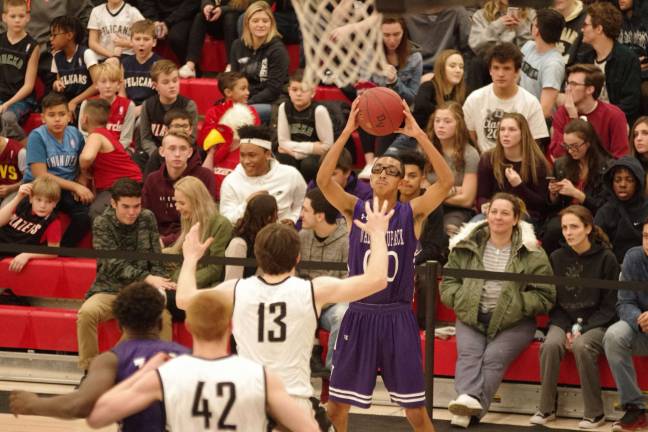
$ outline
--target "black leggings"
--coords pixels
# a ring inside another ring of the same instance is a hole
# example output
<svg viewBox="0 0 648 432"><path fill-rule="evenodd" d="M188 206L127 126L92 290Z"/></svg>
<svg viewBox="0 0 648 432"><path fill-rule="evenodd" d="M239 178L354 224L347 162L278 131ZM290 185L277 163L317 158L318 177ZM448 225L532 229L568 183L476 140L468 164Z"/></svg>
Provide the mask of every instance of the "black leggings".
<svg viewBox="0 0 648 432"><path fill-rule="evenodd" d="M200 12L194 17L187 45L187 61L191 61L195 63L197 69L200 65L203 44L206 33L218 39L223 39L228 60L229 58L229 50L233 43L238 38L237 25L237 21L242 12L234 10L223 13L218 20L212 22L206 21L202 12Z"/></svg>

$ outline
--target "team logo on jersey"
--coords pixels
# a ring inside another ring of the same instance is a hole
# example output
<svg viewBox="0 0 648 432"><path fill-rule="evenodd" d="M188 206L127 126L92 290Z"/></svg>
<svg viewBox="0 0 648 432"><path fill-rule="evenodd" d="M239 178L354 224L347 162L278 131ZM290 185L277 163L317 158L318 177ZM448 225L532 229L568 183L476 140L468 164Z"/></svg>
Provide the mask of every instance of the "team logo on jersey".
<svg viewBox="0 0 648 432"><path fill-rule="evenodd" d="M70 141L70 144L72 148L76 150L77 148L77 143L75 139L73 137Z"/></svg>

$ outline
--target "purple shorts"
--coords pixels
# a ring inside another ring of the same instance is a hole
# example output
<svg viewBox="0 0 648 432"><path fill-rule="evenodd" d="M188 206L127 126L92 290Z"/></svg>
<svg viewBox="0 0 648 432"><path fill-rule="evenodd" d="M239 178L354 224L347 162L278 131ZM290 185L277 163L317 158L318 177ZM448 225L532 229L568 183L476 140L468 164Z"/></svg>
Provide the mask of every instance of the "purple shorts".
<svg viewBox="0 0 648 432"><path fill-rule="evenodd" d="M329 394L331 400L364 408L370 407L378 369L380 370L385 385L392 401L406 408L417 408L425 405L424 379L418 326L410 304L401 303L382 304L351 303L342 321L333 356Z"/></svg>

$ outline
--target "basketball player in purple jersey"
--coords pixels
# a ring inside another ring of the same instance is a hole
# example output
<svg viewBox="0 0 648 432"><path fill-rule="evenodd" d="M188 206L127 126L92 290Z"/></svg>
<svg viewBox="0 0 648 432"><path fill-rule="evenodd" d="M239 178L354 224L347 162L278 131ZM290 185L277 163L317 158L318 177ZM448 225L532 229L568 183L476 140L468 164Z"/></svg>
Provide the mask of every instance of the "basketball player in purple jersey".
<svg viewBox="0 0 648 432"><path fill-rule="evenodd" d="M447 198L454 181L452 172L441 155L415 121L407 105L404 101L405 126L395 132L415 138L432 165L438 179L424 194L406 203L400 203L397 198L399 185L404 177L404 166L397 156L384 156L376 158L369 181L380 205L386 201L394 213L390 221L386 237L389 257L388 284L385 289L351 304L342 322L333 356L328 413L338 431L347 431L349 405L367 408L371 405L377 370L381 370L383 380L392 400L404 408L407 418L415 431L434 431L425 409L424 381L418 325L412 309L414 282L414 255L424 220ZM369 253L369 242L365 235L353 225L353 220L366 218L364 202L349 194L332 179L334 169L345 144L357 126L358 104L356 99L344 130L324 158L317 176L317 183L327 199L342 213L350 229L349 246L349 276L364 273Z"/></svg>
<svg viewBox="0 0 648 432"><path fill-rule="evenodd" d="M100 396L116 384L124 380L141 368L151 357L160 352L175 355L190 353L189 349L178 344L159 340L159 334L161 327L161 316L165 306L165 298L157 289L144 282L136 282L120 290L113 304L113 311L124 333L125 339L111 350L96 357L91 364L87 376L82 382L78 390L68 394L52 397L41 397L32 393L21 391L13 391L10 396L10 409L13 414L38 415L69 419L87 417ZM139 413L123 419L119 431L124 432L165 432L165 420L162 403L154 403L150 407Z"/></svg>

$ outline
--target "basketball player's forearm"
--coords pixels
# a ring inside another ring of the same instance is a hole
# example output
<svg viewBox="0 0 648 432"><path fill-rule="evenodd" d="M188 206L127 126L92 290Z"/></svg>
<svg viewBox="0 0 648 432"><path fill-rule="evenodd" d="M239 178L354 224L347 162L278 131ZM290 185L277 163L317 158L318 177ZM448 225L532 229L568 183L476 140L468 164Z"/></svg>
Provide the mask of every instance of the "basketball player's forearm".
<svg viewBox="0 0 648 432"><path fill-rule="evenodd" d="M443 157L431 142L426 134L421 130L419 134L417 134L416 139L421 146L424 152L431 164L434 172L437 176L437 182L444 186L448 191L454 184L454 176L450 168Z"/></svg>
<svg viewBox="0 0 648 432"><path fill-rule="evenodd" d="M196 273L197 267L197 260L189 260L185 258L182 265L178 279L176 297L176 303L179 309L184 310L193 296L197 293Z"/></svg>
<svg viewBox="0 0 648 432"><path fill-rule="evenodd" d="M345 128L326 154L318 171L316 180L318 187L322 188L328 185L332 180L332 175L334 171L345 144L353 133Z"/></svg>

